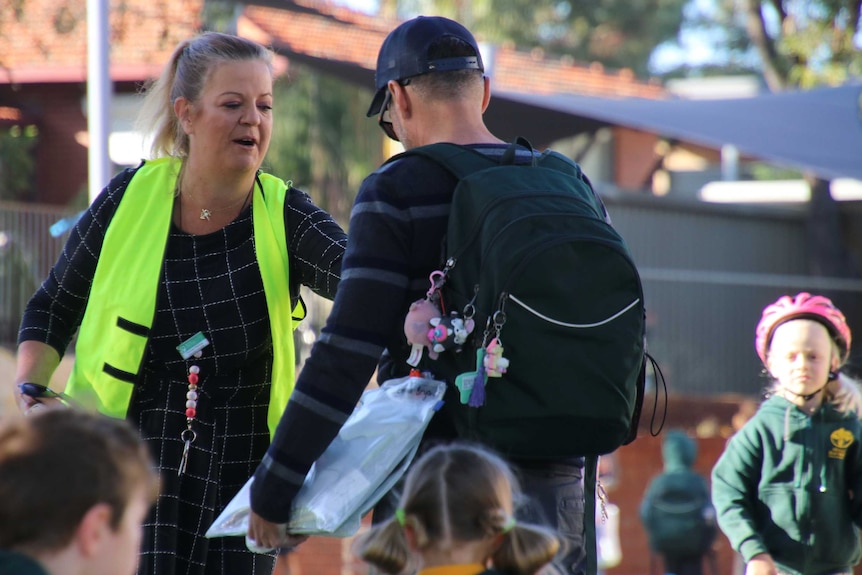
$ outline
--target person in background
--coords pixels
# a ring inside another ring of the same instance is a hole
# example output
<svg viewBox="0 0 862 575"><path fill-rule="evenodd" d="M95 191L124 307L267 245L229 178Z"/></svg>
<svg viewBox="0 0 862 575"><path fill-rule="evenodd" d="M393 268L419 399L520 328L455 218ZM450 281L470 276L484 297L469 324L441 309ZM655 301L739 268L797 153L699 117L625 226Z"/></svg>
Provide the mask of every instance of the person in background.
<svg viewBox="0 0 862 575"><path fill-rule="evenodd" d="M730 439L712 471L712 495L720 528L746 563L746 575L807 574L850 574L862 555L858 531L862 523L862 425L859 420L862 397L858 383L841 373L851 350L851 331L842 312L826 297L804 293L782 297L764 309L756 329L755 349L773 381L767 398L748 422Z"/></svg>
<svg viewBox="0 0 862 575"><path fill-rule="evenodd" d="M265 459L256 471L251 493L250 537L266 547L277 547L283 542L293 500L312 464L326 449L352 411L374 373L385 349L389 354L378 380L408 375L411 348L405 336L404 321L412 302L426 297L431 272L441 269L442 247L457 179L440 164L420 156L395 157L362 181L352 212L342 283L321 336L312 349ZM403 22L387 36L378 55L375 94L368 112L390 138L400 141L406 149L439 142L459 144L500 161L509 145L489 131L482 117L490 101L490 87L476 39L463 25L442 17L419 17ZM577 574L585 572L583 457L513 462L528 502L518 509L519 520L546 523L566 540L553 564L558 573ZM445 404L430 422L422 447L459 438ZM527 147L517 146L514 163L532 164L533 152ZM377 506L373 521L387 520L390 513Z"/></svg>
<svg viewBox="0 0 862 575"><path fill-rule="evenodd" d="M158 494L159 479L148 451L135 431L127 422L72 409L46 409L30 417L13 417L0 422L0 575L133 575L138 561L142 522Z"/></svg>
<svg viewBox="0 0 862 575"><path fill-rule="evenodd" d="M651 550L661 555L664 565L664 573L679 575L702 575L704 558L709 554L717 533L714 508L711 503L709 487L705 478L692 469L697 455L697 443L682 430L675 429L667 432L662 444L663 472L652 479L643 497L640 508L640 517L648 535Z"/></svg>
<svg viewBox="0 0 862 575"><path fill-rule="evenodd" d="M272 52L251 40L209 31L178 44L163 72L146 92L139 123L153 135L152 158L115 176L74 227L59 260L26 308L20 330L16 382L46 385L77 330L75 361L66 392L78 403L133 422L152 451L164 481L162 493L145 526L140 572L150 575L268 574L273 570L274 555L252 554L242 538L205 539L205 530L246 482L262 458L295 382L294 328L305 314L299 287L304 284L327 299L335 296L347 236L338 224L304 193L260 169L270 143L274 109ZM53 400L19 395L21 409Z"/></svg>
<svg viewBox="0 0 862 575"><path fill-rule="evenodd" d="M518 486L507 463L492 453L477 446L454 443L430 449L412 466L406 478L400 504L393 517L373 527L357 539L354 545L355 552L364 560L384 573L395 574L402 573L408 565L422 575L533 575L553 559L559 547L559 541L554 532L544 527L517 522L514 515L514 500L518 495Z"/></svg>

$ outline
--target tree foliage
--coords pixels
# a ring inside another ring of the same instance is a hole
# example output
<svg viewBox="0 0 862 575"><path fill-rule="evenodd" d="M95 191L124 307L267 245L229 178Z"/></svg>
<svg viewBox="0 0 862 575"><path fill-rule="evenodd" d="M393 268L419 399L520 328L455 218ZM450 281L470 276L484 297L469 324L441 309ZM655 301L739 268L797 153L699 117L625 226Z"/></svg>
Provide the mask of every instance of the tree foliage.
<svg viewBox="0 0 862 575"><path fill-rule="evenodd" d="M580 62L599 62L609 68L630 68L640 77L649 76L648 63L653 49L664 42L676 38L682 21L682 9L687 0L405 0L399 3L403 17L421 13L447 16L462 22L483 40L495 43L511 42L523 49L540 47L548 54L571 57Z"/></svg>
<svg viewBox="0 0 862 575"><path fill-rule="evenodd" d="M292 180L295 186L309 193L317 205L329 212L343 225L347 224L352 203L361 181L382 162L382 133L375 122L364 116L372 97L371 89L358 88L338 79L292 62L289 76L278 80L274 88L274 122L272 138L266 161L266 169L286 180Z"/></svg>
<svg viewBox="0 0 862 575"><path fill-rule="evenodd" d="M856 43L860 24L860 0L823 0L819 1L799 0L773 0L767 1L745 0L746 12L746 27L763 64L765 77L771 89L778 90L790 85L809 87L820 84L838 85L845 82L849 77L862 75L862 51ZM769 25L772 20L776 21L774 25Z"/></svg>
<svg viewBox="0 0 862 575"><path fill-rule="evenodd" d="M31 200L34 193L34 181L36 166L34 154L34 149L38 141L38 128L34 125L14 125L8 128L0 128L0 200L26 201Z"/></svg>
<svg viewBox="0 0 862 575"><path fill-rule="evenodd" d="M808 88L819 85L838 85L862 74L862 40L860 36L860 0L715 0L711 3L692 3L687 11L683 29L700 34L700 39L710 39L714 54L718 55L725 65L732 66L742 62L761 73L772 92L792 87Z"/></svg>

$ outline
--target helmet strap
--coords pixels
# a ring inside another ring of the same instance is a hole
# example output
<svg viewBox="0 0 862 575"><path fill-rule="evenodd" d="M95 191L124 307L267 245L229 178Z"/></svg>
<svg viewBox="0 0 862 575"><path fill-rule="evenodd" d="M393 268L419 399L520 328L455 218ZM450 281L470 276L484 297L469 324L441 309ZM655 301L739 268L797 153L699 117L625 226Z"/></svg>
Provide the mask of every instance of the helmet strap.
<svg viewBox="0 0 862 575"><path fill-rule="evenodd" d="M827 381L827 383L817 390L809 394L800 394L786 387L782 386L782 390L802 399L807 402L814 398L823 391L830 381L832 381L831 377ZM833 373L835 372L830 372L830 377Z"/></svg>

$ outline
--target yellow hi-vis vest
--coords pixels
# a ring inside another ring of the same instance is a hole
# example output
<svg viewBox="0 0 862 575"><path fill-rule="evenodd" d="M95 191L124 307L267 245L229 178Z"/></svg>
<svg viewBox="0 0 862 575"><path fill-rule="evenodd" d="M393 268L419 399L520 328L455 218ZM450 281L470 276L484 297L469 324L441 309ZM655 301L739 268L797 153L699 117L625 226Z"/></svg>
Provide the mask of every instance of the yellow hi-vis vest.
<svg viewBox="0 0 862 575"><path fill-rule="evenodd" d="M126 417L134 385L139 378L151 327L155 316L156 300L173 208L175 186L180 162L169 157L145 162L133 176L107 229L97 265L76 346L76 357L66 392L104 414L119 418ZM282 180L267 174L259 174L264 193L255 184L252 203L253 227L256 254L266 298L273 346L272 380L267 418L271 438L295 384L293 330L306 315L301 302L292 311L289 289L289 266L285 233L284 208L286 185Z"/></svg>

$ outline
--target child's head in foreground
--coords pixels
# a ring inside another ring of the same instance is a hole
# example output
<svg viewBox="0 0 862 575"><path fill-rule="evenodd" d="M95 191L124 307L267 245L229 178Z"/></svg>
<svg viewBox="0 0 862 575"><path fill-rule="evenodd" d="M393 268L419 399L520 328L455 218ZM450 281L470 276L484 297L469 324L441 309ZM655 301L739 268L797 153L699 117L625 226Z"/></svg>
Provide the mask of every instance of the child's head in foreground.
<svg viewBox="0 0 862 575"><path fill-rule="evenodd" d="M141 534L141 524L158 493L159 481L148 452L134 429L125 421L73 409L56 408L0 422L0 549L19 552L37 560L52 574L79 572L125 575L135 573Z"/></svg>
<svg viewBox="0 0 862 575"><path fill-rule="evenodd" d="M418 568L450 564L493 564L494 568L508 574L533 574L552 560L559 548L559 540L551 530L539 526L517 523L514 517L514 501L518 493L516 481L507 463L495 454L479 447L463 444L451 444L431 449L415 462L407 476L399 508L393 518L373 528L357 541L356 551L365 560L387 573L399 573L413 560Z"/></svg>

